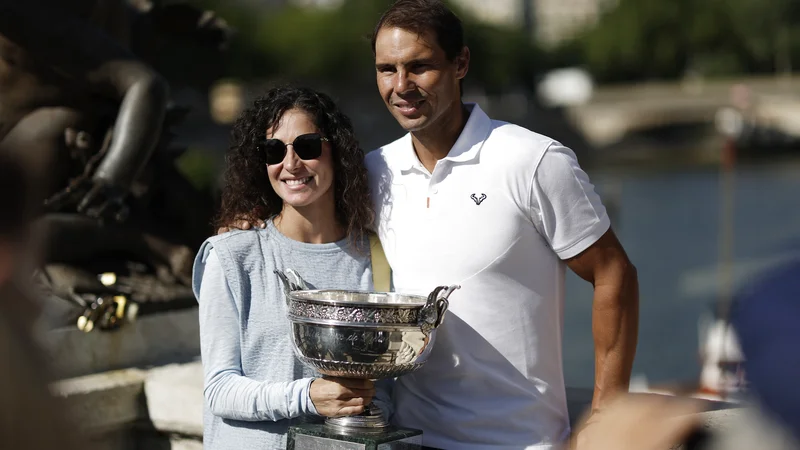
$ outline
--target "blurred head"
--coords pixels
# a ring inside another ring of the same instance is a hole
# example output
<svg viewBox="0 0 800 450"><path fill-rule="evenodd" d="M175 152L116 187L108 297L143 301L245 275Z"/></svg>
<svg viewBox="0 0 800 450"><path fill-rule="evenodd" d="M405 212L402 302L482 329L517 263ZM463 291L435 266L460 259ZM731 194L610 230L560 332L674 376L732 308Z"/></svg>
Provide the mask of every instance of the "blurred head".
<svg viewBox="0 0 800 450"><path fill-rule="evenodd" d="M398 0L381 17L373 32L372 43L375 60L377 84L381 95L390 112L406 131L418 131L438 124L450 113L461 107L461 85L469 66L469 50L465 45L462 24L458 17L439 0Z"/></svg>
<svg viewBox="0 0 800 450"><path fill-rule="evenodd" d="M350 120L327 95L307 88L280 87L272 89L253 103L252 107L244 111L233 127L233 141L226 158L225 184L222 195L222 210L217 221L217 226L226 226L241 218L252 220L277 216L286 208L302 209L334 206L336 219L347 231L351 239L363 236L371 225L373 216L371 210L364 155L358 143Z"/></svg>
<svg viewBox="0 0 800 450"><path fill-rule="evenodd" d="M795 439L800 440L800 388L796 385L800 377L800 353L797 349L797 344L800 340L800 268L800 258L771 270L737 295L735 308L732 315L732 320L744 354L746 375L750 390L772 418L792 433Z"/></svg>

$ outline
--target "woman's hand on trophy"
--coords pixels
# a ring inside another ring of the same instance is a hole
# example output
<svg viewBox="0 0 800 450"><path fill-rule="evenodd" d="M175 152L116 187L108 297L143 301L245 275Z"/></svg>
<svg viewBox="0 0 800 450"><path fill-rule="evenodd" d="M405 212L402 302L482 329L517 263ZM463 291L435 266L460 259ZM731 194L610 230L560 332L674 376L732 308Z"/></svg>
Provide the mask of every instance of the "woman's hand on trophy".
<svg viewBox="0 0 800 450"><path fill-rule="evenodd" d="M374 382L369 380L327 377L315 379L311 384L309 395L318 413L326 417L339 417L359 414L363 412L375 394Z"/></svg>

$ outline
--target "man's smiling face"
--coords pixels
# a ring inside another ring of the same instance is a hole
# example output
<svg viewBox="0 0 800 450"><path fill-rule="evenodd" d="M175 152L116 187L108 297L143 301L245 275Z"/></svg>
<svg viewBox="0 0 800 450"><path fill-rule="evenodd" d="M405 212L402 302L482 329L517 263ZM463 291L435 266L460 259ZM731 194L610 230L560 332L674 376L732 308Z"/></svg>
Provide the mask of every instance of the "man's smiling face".
<svg viewBox="0 0 800 450"><path fill-rule="evenodd" d="M452 60L448 60L446 53L439 45L433 32L418 34L398 27L385 27L378 32L375 42L375 57L376 75L379 91L388 109L402 127L407 131L419 131L439 122L445 114L461 106L459 81L466 75L466 63L461 55Z"/></svg>

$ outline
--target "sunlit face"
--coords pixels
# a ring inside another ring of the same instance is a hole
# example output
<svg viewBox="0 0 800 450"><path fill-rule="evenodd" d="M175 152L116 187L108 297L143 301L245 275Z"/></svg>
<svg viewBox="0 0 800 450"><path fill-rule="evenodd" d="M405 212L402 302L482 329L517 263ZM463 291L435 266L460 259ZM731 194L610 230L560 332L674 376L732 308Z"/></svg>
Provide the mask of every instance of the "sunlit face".
<svg viewBox="0 0 800 450"><path fill-rule="evenodd" d="M308 208L321 203L334 201L334 193L332 188L334 180L334 170L331 147L329 142L322 142L322 152L319 158L307 160L302 160L297 156L291 143L299 136L311 133L323 134L317 127L308 113L298 109L291 109L284 114L276 127L266 130L266 139L277 139L288 145L285 157L281 163L267 165L270 182L274 190L284 200L284 207L290 206L296 209Z"/></svg>
<svg viewBox="0 0 800 450"><path fill-rule="evenodd" d="M388 109L403 128L408 131L417 131L441 122L442 117L460 107L459 81L466 75L469 61L469 53L466 48L454 61L448 60L445 51L439 46L433 33L429 32L421 35L400 28L384 27L376 35L375 54L376 75L379 91Z"/></svg>

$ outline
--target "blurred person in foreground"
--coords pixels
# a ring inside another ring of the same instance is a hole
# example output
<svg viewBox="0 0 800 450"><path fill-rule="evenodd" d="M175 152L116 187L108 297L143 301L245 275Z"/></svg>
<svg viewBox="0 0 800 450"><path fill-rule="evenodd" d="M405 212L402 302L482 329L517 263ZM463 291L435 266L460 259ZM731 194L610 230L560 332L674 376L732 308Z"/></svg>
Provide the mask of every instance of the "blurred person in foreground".
<svg viewBox="0 0 800 450"><path fill-rule="evenodd" d="M38 347L34 334L34 324L38 316L37 306L25 293L19 273L26 273L30 256L27 241L29 212L27 181L21 166L7 157L0 155L0 449L50 450L66 450L77 448L61 404L49 392L48 383L52 381L42 349Z"/></svg>
<svg viewBox="0 0 800 450"><path fill-rule="evenodd" d="M204 445L206 449L284 449L289 426L302 420L361 414L374 396L387 417L392 416L388 391L377 390L372 380L321 377L295 357L284 289L274 271L294 270L314 289L372 290L373 284L368 232L372 219L364 158L350 121L327 95L305 88L281 87L270 90L241 115L234 126L232 144L227 154L220 223L227 224L236 218L265 219L266 227L258 233L235 231L211 237L200 248L194 267L194 288L199 304L201 350L206 408L204 419Z"/></svg>
<svg viewBox="0 0 800 450"><path fill-rule="evenodd" d="M565 266L594 286L592 325L595 349L595 382L592 411L602 410L617 392L627 392L638 336L638 284L636 270L612 230L606 210L573 152L549 137L487 117L478 104L462 103L462 81L469 70L470 54L459 18L439 0L398 0L383 14L374 30L372 41L378 90L389 111L408 134L368 154L366 160L378 234L392 269L395 289L400 292L425 293L438 284L459 284L429 360L420 370L397 379L394 391L396 425L423 430L425 446L465 450L532 449L561 448L571 435L561 356ZM233 220L223 225L246 228L251 225Z"/></svg>
<svg viewBox="0 0 800 450"><path fill-rule="evenodd" d="M796 259L769 272L746 288L737 296L732 316L732 322L740 343L745 360L745 372L749 390L761 415L762 430L773 438L772 448L789 449L800 449L800 351L797 347L800 343L800 259Z"/></svg>
<svg viewBox="0 0 800 450"><path fill-rule="evenodd" d="M616 399L606 411L580 423L584 430L572 444L573 450L658 450L682 443L685 450L800 450L800 353L797 349L800 338L800 261L796 260L771 271L743 290L736 297L731 320L744 353L746 377L752 402L739 409L729 419L723 419L717 429L705 430L702 416L692 414L700 411L700 404L691 400L661 396L626 395Z"/></svg>

